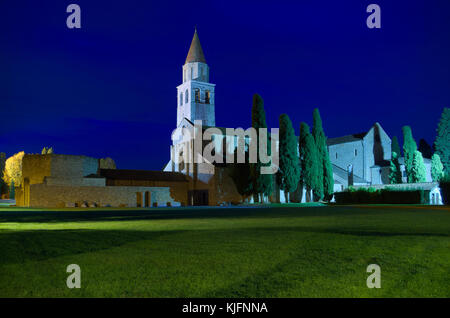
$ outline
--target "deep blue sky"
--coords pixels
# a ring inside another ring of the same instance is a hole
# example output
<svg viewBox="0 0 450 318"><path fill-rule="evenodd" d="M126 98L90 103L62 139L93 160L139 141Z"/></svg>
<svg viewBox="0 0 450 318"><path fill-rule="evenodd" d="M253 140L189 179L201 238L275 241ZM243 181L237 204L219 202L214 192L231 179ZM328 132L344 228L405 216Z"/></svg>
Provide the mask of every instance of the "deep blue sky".
<svg viewBox="0 0 450 318"><path fill-rule="evenodd" d="M223 127L250 127L252 94L257 92L264 98L268 125L277 128L279 115L284 112L290 116L297 132L300 121L311 123L312 108L319 107L324 123L325 133L330 137L365 131L378 120L390 136L401 134L401 125L411 124L416 141L425 137L430 144L434 141L435 130L443 107L450 107L450 1L387 1L371 0L299 1L225 0L195 1L15 0L0 0L0 150L10 155L21 150L31 153L40 152L43 146L54 146L56 153L89 155L96 157L112 156L120 168L161 169L169 158L170 135L176 124L176 87L181 81L181 71L196 24L211 74L211 81L216 84L216 123ZM382 28L378 30L366 28L366 6L371 3L380 4L382 12ZM71 3L80 4L82 12L82 30L66 28L66 7Z"/></svg>

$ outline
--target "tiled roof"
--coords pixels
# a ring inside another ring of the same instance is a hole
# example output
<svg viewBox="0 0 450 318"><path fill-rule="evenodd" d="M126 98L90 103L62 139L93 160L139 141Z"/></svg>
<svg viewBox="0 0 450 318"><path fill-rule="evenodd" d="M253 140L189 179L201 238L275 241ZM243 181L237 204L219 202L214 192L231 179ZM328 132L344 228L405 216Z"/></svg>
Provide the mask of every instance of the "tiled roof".
<svg viewBox="0 0 450 318"><path fill-rule="evenodd" d="M177 172L155 171L141 170L105 169L100 169L99 175L107 179L116 180L134 180L157 181L187 181L186 177L184 174Z"/></svg>
<svg viewBox="0 0 450 318"><path fill-rule="evenodd" d="M363 139L367 133L368 132L365 132L361 133L343 136L342 137L330 138L327 139L327 144L328 146L345 143L351 142L358 141Z"/></svg>

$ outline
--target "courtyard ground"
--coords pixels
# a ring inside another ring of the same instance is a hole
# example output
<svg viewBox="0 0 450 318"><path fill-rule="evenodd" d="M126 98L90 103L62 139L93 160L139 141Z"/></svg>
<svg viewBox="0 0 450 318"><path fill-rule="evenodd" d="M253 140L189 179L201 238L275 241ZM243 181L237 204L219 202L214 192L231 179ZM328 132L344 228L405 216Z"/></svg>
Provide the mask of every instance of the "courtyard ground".
<svg viewBox="0 0 450 318"><path fill-rule="evenodd" d="M450 297L450 210L444 207L418 206L321 206L277 205L275 206L223 208L183 208L84 210L47 210L8 208L0 208L0 297ZM66 266L77 263L81 268L81 289L66 288ZM381 268L381 289L369 289L366 285L368 264L378 264Z"/></svg>

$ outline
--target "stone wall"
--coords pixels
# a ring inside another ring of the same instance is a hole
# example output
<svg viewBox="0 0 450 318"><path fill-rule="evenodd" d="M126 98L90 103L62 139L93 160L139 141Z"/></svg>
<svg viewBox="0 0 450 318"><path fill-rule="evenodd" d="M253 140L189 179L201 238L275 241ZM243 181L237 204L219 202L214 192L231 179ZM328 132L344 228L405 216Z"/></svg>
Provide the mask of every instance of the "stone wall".
<svg viewBox="0 0 450 318"><path fill-rule="evenodd" d="M140 200L141 206L145 206L145 193L148 191L150 195L149 200L149 206L152 206L156 202L158 206L166 206L168 201L173 206L187 205L187 192L167 187L149 187L109 186L105 187L85 186L51 186L43 184L34 184L29 186L29 206L34 207L51 207L82 206L84 202L93 207L94 205L102 207L106 206L117 207L137 207Z"/></svg>
<svg viewBox="0 0 450 318"><path fill-rule="evenodd" d="M44 183L44 178L51 175L51 157L54 156L50 154L48 155L41 155L35 154L33 155L25 154L23 158L22 165L22 176L24 179L28 179L29 184L35 184Z"/></svg>
<svg viewBox="0 0 450 318"><path fill-rule="evenodd" d="M379 171L382 171L382 175L375 175L371 168L376 165L383 166L388 166L391 156L391 140L386 133L378 123L376 123L361 140L356 140L328 146L329 154L331 163L347 171L349 165L352 165L354 175L359 177L369 182L375 183L382 182L386 182L386 177L384 168ZM374 175L375 179L371 180Z"/></svg>
<svg viewBox="0 0 450 318"><path fill-rule="evenodd" d="M375 123L373 127L369 131L364 138L364 155L365 159L364 176L360 176L366 180L373 183L371 179L372 175L370 169L375 165L382 165L386 164L388 165L391 158L391 140L390 138L378 123Z"/></svg>
<svg viewBox="0 0 450 318"><path fill-rule="evenodd" d="M96 174L98 169L98 159L84 156L49 154L44 155L38 154L28 155L28 154L23 157L22 175L24 179L28 179L29 184L39 184L45 182L46 177L57 178L71 180L79 180L77 181L73 181L73 184L82 183L82 177L92 174Z"/></svg>
<svg viewBox="0 0 450 318"><path fill-rule="evenodd" d="M84 156L64 155L51 155L51 176L57 178L81 178L90 174L96 174L98 169L98 159L88 157Z"/></svg>
<svg viewBox="0 0 450 318"><path fill-rule="evenodd" d="M105 178L64 178L56 177L58 178L50 177L46 177L44 182L46 185L65 186L105 186L106 182Z"/></svg>
<svg viewBox="0 0 450 318"><path fill-rule="evenodd" d="M338 144L332 145L328 147L329 155L331 163L347 171L349 165L353 165L353 171L354 175L364 178L364 151L363 144L362 140Z"/></svg>

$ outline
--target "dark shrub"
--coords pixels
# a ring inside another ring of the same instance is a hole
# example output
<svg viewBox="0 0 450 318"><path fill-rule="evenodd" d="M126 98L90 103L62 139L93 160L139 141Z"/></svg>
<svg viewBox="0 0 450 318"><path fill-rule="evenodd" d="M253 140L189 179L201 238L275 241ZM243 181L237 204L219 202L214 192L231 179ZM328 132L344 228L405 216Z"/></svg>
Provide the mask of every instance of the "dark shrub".
<svg viewBox="0 0 450 318"><path fill-rule="evenodd" d="M448 205L450 205L450 175L446 175L448 176L443 177L440 182L439 184L440 186L440 190L443 203L443 204Z"/></svg>
<svg viewBox="0 0 450 318"><path fill-rule="evenodd" d="M346 191L335 193L335 199L337 204L424 204L429 203L427 190L404 190L384 189L378 190L371 188L361 188L356 190L352 188L350 188Z"/></svg>

